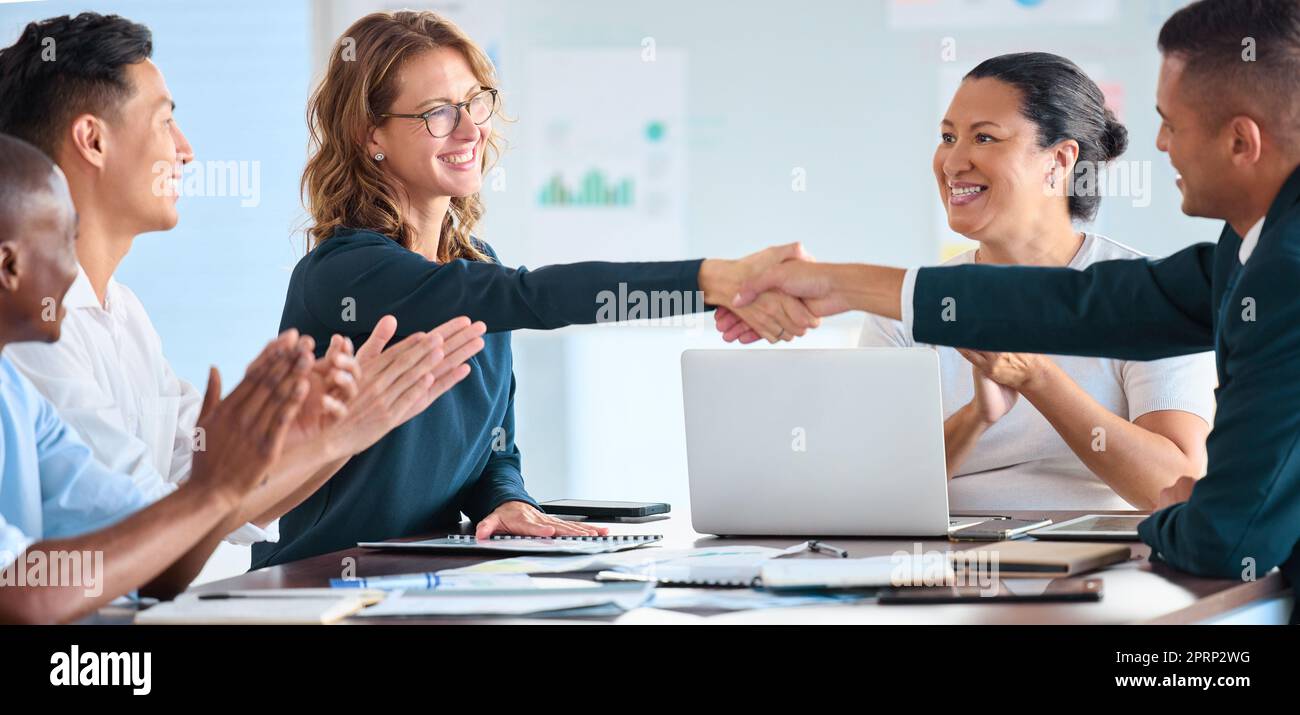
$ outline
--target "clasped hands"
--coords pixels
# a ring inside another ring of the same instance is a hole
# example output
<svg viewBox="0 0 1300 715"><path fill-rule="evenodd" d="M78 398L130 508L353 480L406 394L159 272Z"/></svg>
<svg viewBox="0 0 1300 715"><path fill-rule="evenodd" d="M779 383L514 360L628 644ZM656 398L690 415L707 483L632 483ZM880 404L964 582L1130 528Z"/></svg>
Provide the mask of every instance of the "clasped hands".
<svg viewBox="0 0 1300 715"><path fill-rule="evenodd" d="M708 259L701 267L700 284L706 302L717 307L715 314L716 327L726 342L752 343L761 339L774 343L804 336L808 330L819 326L822 317L850 309L836 299L823 265L819 266L798 242L765 249L735 261Z"/></svg>

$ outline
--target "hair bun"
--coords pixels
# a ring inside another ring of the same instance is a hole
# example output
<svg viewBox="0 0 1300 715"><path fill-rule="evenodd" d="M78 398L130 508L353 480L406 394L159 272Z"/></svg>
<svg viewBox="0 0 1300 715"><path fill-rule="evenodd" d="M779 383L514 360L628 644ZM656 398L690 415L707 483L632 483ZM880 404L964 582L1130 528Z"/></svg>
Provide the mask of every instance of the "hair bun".
<svg viewBox="0 0 1300 715"><path fill-rule="evenodd" d="M1106 117L1105 130L1101 142L1105 161L1111 161L1124 153L1128 145L1128 129L1120 122L1108 108L1105 113Z"/></svg>

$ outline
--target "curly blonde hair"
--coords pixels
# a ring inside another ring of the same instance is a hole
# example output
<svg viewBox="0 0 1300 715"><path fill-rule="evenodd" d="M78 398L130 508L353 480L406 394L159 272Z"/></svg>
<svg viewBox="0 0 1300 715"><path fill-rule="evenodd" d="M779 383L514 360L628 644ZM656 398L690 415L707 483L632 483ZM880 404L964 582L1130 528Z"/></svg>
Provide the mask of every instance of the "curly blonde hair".
<svg viewBox="0 0 1300 715"><path fill-rule="evenodd" d="M495 69L486 53L453 22L431 11L374 12L353 23L333 47L325 76L307 103L311 151L299 186L312 221L307 230L309 249L320 244L341 227L362 228L381 232L409 250L415 237L395 197L400 190L367 154L365 143L370 130L380 122L379 114L390 110L397 93L397 80L400 68L410 57L439 48L453 48L463 55L481 86L496 87ZM460 258L478 261L491 261L470 234L485 212L479 193L464 197L453 197L441 230L437 261L444 262ZM502 140L494 127L487 138L483 161L484 174L491 169L501 152Z"/></svg>

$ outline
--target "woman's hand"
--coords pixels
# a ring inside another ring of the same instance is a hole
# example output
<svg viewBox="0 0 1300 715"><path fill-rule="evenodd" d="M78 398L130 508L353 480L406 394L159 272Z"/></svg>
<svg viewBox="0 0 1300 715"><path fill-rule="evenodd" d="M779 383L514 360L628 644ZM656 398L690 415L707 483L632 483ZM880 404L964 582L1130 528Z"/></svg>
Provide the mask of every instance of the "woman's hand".
<svg viewBox="0 0 1300 715"><path fill-rule="evenodd" d="M368 448L389 432L429 407L431 403L471 373L466 361L483 349L486 326L481 322L472 322L466 317L454 318L428 332L413 333L389 349L383 349L396 333L397 321L391 316L384 316L376 325L368 339L356 353L356 361L360 366L359 390L347 415L333 426L339 449L349 456Z"/></svg>
<svg viewBox="0 0 1300 715"><path fill-rule="evenodd" d="M1025 353L993 352L978 351L958 348L958 352L987 377L998 384L1022 393L1036 386L1055 366L1049 358L1041 355Z"/></svg>
<svg viewBox="0 0 1300 715"><path fill-rule="evenodd" d="M608 528L591 526L577 522L567 521L545 514L526 502L510 501L500 505L487 517L477 524L475 535L476 539L483 540L490 538L494 534L504 534L545 537L560 536L602 536L608 534Z"/></svg>
<svg viewBox="0 0 1300 715"><path fill-rule="evenodd" d="M1011 411L1019 397L1019 392L1014 388L998 383L972 361L973 399L944 420L944 439L946 470L949 478L953 477L975 448L981 436L994 424ZM968 362L973 357L979 359L980 355L969 355ZM971 351L961 351L963 355Z"/></svg>
<svg viewBox="0 0 1300 715"><path fill-rule="evenodd" d="M1016 389L998 383L985 374L976 366L972 363L972 376L974 385L974 397L971 403L977 417L984 425L991 425L995 423L1010 411L1017 401L1019 394Z"/></svg>
<svg viewBox="0 0 1300 715"><path fill-rule="evenodd" d="M772 343L791 340L806 334L807 330L820 325L820 319L809 310L799 298L780 293L767 293L757 297L743 308L734 308L727 313L746 326L731 339L740 338L747 343L762 338ZM730 305L744 282L785 261L811 261L812 257L804 251L799 242L762 250L736 261L708 259L701 267L699 280L706 302L720 306Z"/></svg>
<svg viewBox="0 0 1300 715"><path fill-rule="evenodd" d="M737 313L723 306L719 306L715 311L716 328L722 335L725 342L739 342L743 344L751 344L765 337ZM768 292L760 295L752 302L753 311L760 316L776 316L796 314L806 309L801 300L776 292ZM787 333L778 324L776 337L783 341L789 341L796 337L804 337L808 328L798 328L793 334ZM821 321L810 313L804 320L813 320L811 327L817 327ZM764 318L756 318L751 316L750 320L761 322Z"/></svg>

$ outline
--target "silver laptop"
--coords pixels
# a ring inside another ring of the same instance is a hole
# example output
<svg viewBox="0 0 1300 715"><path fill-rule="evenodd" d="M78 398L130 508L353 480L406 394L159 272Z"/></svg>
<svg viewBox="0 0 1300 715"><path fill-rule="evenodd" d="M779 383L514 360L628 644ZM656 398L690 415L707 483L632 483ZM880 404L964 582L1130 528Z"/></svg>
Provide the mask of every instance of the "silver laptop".
<svg viewBox="0 0 1300 715"><path fill-rule="evenodd" d="M681 355L692 525L697 532L721 535L946 536L950 531L938 354L927 348L868 348L850 349L688 350Z"/></svg>

